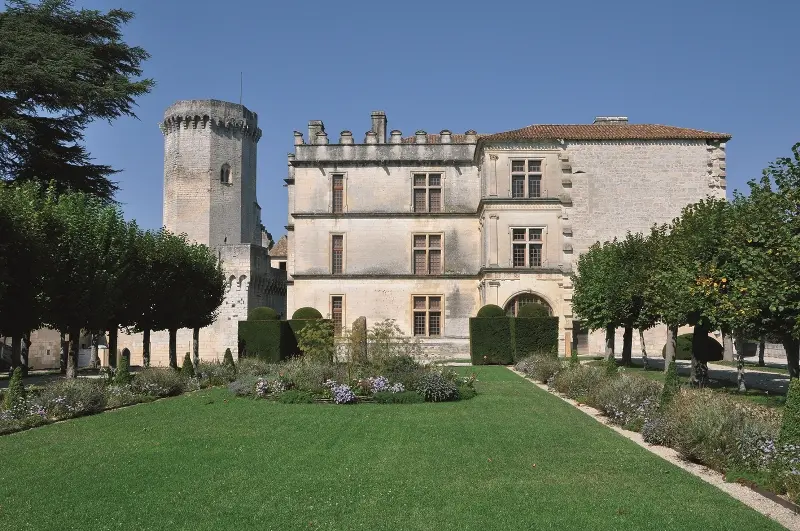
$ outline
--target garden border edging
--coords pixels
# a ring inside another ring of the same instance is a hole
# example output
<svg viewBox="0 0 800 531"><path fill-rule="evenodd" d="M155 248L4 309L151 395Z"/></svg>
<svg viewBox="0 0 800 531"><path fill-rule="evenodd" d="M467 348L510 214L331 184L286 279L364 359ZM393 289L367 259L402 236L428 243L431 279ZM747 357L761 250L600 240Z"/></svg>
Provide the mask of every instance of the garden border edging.
<svg viewBox="0 0 800 531"><path fill-rule="evenodd" d="M790 530L800 531L800 516L792 510L746 486L738 483L725 482L723 474L703 466L683 460L679 455L677 451L671 448L649 444L644 441L641 434L621 428L610 423L600 411L592 407L584 405L549 389L546 385L534 381L512 367L506 367L511 371L530 383L566 402L595 420L652 453L718 488L737 500Z"/></svg>

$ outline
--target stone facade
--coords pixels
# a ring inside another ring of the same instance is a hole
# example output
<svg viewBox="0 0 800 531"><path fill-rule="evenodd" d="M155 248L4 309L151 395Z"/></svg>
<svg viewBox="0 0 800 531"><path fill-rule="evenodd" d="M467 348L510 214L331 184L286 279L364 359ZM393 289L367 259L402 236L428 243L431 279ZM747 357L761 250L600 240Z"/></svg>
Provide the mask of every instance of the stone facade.
<svg viewBox="0 0 800 531"><path fill-rule="evenodd" d="M341 319L343 326L361 315L370 323L391 318L407 333L421 336L427 349L446 354L468 355L468 321L484 303L498 304L513 314L521 303L542 302L560 319L560 353L565 354L579 342L581 351L602 352L602 333L585 334L574 327L571 275L578 256L592 244L673 220L684 206L709 196L725 197L725 144L730 135L673 127L629 124L626 118L599 118L594 124L573 126L532 126L520 130L490 135L418 132L407 139L394 130L387 139L386 115L377 110L362 143L356 143L351 132L344 130L333 144L319 119L309 122L308 142L300 132L294 132L295 151L288 156L287 314L302 306L313 306L330 318ZM440 259L433 271L415 269L415 258L431 250L414 245L428 234L436 238ZM649 349L661 349L666 332L655 328L645 337ZM430 212L430 196L418 195L418 190L431 189L429 175L435 175L436 201L442 207ZM434 296L436 308L414 308ZM431 310L437 323L431 331Z"/></svg>
<svg viewBox="0 0 800 531"><path fill-rule="evenodd" d="M173 233L186 233L190 240L207 245L219 254L227 280L227 293L216 322L200 331L200 359L221 359L227 347L236 353L238 348L238 320L245 320L249 309L260 306L270 306L282 315L286 315L286 272L270 266L270 256L263 243L266 239L260 217L261 210L256 199L256 178L257 144L261 136L257 115L241 105L214 100L190 100L178 102L168 108L160 126L165 139L164 174L164 226ZM151 336L151 365L164 365L168 363L168 332L153 332ZM130 348L134 364L142 361L142 334L120 334L119 348ZM191 329L177 331L178 357L191 350L192 337Z"/></svg>

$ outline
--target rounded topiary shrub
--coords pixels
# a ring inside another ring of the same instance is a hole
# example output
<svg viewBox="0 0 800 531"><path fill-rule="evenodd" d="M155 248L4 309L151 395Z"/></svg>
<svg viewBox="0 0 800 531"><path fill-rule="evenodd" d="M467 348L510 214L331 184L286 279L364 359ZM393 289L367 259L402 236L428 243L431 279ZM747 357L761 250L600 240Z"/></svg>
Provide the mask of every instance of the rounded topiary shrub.
<svg viewBox="0 0 800 531"><path fill-rule="evenodd" d="M524 305L519 308L517 317L522 318L532 318L549 317L550 315L549 310L542 305L534 303L535 304L528 304Z"/></svg>
<svg viewBox="0 0 800 531"><path fill-rule="evenodd" d="M248 315L247 320L250 321L260 321L279 320L279 315L274 309L267 307L258 307L251 310Z"/></svg>
<svg viewBox="0 0 800 531"><path fill-rule="evenodd" d="M723 358L723 346L712 337L708 336L704 339L704 345L701 352L696 353L697 361L706 362L721 361ZM677 339L676 350L676 360L690 360L692 357L692 349L693 333L679 335ZM661 354L664 359L666 350L666 345L663 345Z"/></svg>
<svg viewBox="0 0 800 531"><path fill-rule="evenodd" d="M314 308L310 307L301 307L294 312L291 319L300 319L298 320L307 319L321 319L322 315L319 311Z"/></svg>
<svg viewBox="0 0 800 531"><path fill-rule="evenodd" d="M482 318L489 317L506 317L506 312L502 308L496 305L492 304L487 304L479 309L477 316Z"/></svg>

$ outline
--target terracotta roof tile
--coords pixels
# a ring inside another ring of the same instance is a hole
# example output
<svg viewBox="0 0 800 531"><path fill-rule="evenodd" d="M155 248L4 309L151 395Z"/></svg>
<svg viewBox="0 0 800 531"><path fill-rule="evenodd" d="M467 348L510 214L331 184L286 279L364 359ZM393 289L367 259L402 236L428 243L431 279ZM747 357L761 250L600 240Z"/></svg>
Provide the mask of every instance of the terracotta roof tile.
<svg viewBox="0 0 800 531"><path fill-rule="evenodd" d="M580 140L671 140L676 139L719 140L727 140L731 138L730 134L713 132L655 124L585 124L581 125L532 125L520 129L487 135L481 135L481 139L485 141L534 140L555 139Z"/></svg>
<svg viewBox="0 0 800 531"><path fill-rule="evenodd" d="M270 257L286 257L288 252L288 243L287 236L283 235L275 244L269 252Z"/></svg>

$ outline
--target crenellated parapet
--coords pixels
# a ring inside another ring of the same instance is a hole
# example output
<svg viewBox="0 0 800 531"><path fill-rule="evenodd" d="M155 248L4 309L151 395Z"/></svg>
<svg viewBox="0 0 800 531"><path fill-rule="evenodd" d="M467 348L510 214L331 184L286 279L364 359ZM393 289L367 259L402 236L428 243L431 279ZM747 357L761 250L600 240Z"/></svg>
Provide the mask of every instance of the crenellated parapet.
<svg viewBox="0 0 800 531"><path fill-rule="evenodd" d="M261 138L262 132L258 125L258 115L242 105L216 100L182 100L172 105L165 111L164 118L159 127L165 136L180 130L209 129L228 132L252 138L255 143Z"/></svg>

